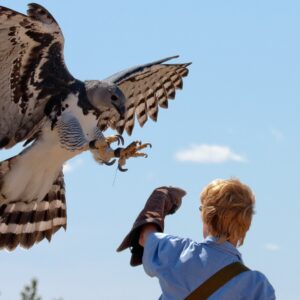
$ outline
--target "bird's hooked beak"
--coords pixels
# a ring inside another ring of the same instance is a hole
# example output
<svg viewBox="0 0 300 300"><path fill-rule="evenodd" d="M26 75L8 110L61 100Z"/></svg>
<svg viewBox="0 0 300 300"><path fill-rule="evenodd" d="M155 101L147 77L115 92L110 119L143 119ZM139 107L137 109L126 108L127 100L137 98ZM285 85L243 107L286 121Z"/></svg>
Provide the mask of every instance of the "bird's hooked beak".
<svg viewBox="0 0 300 300"><path fill-rule="evenodd" d="M124 105L120 106L119 106L114 103L113 104L113 105L119 114L120 116L120 118L124 118L126 110Z"/></svg>

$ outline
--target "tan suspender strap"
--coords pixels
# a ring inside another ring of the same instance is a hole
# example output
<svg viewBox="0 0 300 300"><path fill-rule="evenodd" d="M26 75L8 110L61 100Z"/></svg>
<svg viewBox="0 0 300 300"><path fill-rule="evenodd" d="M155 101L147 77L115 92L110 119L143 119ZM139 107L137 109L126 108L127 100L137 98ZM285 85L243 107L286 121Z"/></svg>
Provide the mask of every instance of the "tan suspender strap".
<svg viewBox="0 0 300 300"><path fill-rule="evenodd" d="M236 276L241 273L249 270L246 266L239 262L236 262L226 266L213 275L203 283L187 297L186 296L185 300L205 300L209 298L212 294L229 281Z"/></svg>

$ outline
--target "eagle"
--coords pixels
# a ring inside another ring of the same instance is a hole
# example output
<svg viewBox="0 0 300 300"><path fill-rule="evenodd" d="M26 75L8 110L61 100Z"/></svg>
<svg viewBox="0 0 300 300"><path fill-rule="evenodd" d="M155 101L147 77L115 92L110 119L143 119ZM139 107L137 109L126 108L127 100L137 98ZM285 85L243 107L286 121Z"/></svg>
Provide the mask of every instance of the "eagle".
<svg viewBox="0 0 300 300"><path fill-rule="evenodd" d="M123 132L131 135L136 119L141 127L150 118L156 122L159 107L168 108L168 99L174 99L176 90L182 88L182 78L187 76L189 63L175 64L165 64L168 60L179 57L174 56L124 70L103 80L92 80L82 81L72 77L64 62L64 39L61 29L52 15L43 6L33 3L28 5L27 15L2 6L0 8L0 148L8 149L23 141L24 149L17 155L0 162L0 249L13 250L18 246L28 249L45 238L50 241L53 234L61 228L66 229L67 220L63 163L85 151L90 151L97 163L111 165L118 159L118 168L122 171L127 171L123 167L129 157L147 156L139 151L151 145L135 141L125 147L112 148L111 143L124 144ZM115 136L104 136L104 131L109 128L116 131Z"/></svg>

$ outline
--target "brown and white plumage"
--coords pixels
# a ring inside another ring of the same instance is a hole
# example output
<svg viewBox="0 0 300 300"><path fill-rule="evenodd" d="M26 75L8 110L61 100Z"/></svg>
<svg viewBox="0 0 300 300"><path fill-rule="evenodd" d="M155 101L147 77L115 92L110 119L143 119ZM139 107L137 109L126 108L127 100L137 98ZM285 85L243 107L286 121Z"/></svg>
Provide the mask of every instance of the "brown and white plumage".
<svg viewBox="0 0 300 300"><path fill-rule="evenodd" d="M188 67L191 63L181 64L162 64L165 62L179 56L174 56L147 64L129 69L116 74L106 79L106 81L116 83L126 97L126 112L123 118L119 118L115 111L111 110L102 117L100 115L99 126L103 131L109 126L117 130L121 135L125 129L130 136L134 126L135 116L142 127L150 116L153 121L157 121L159 107L168 108L168 99L175 99L176 89L182 89L183 85L182 78L188 75Z"/></svg>
<svg viewBox="0 0 300 300"><path fill-rule="evenodd" d="M106 146L106 140L102 132L109 127L122 134L124 130L131 135L136 117L141 127L150 118L156 121L159 107L167 108L169 99L175 98L175 90L182 87L182 78L188 74L187 64L164 64L172 57L127 69L101 81L97 80L81 81L73 77L66 68L63 55L64 41L63 35L58 24L50 13L39 4L30 4L26 15L0 6L0 148L10 148L20 142L25 142L26 147L19 155L0 162L0 249L14 250L18 245L28 248L45 238L49 239L60 228L66 228L66 208L64 182L62 168L64 162L86 150L91 150L97 162L108 163L110 158L117 154L107 145L102 153L90 147L96 139Z"/></svg>
<svg viewBox="0 0 300 300"><path fill-rule="evenodd" d="M37 4L29 4L28 16L19 13L4 7L0 7L0 60L1 64L0 81L0 102L1 108L0 131L0 147L10 148L19 142L27 139L34 131L45 116L45 109L49 100L53 99L60 94L62 89L66 88L74 79L69 73L64 65L63 56L63 51L64 39L61 30L53 17ZM48 59L49 53L52 59Z"/></svg>
<svg viewBox="0 0 300 300"><path fill-rule="evenodd" d="M49 191L41 201L32 201L28 203L22 201L10 202L2 196L0 194L0 200L2 204L0 207L0 248L6 248L9 250L13 250L19 245L25 248L30 248L33 244L46 238L50 241L53 234L62 227L66 229L67 220L66 219L66 207L64 183L63 173L61 172L52 185ZM0 163L0 169L2 172L8 171L13 158Z"/></svg>

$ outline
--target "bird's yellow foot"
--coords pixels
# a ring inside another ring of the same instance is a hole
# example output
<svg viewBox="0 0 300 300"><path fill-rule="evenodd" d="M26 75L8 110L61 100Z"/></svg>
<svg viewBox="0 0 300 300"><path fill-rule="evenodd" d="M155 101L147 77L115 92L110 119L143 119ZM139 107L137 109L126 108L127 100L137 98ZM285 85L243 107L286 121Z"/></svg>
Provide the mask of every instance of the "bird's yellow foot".
<svg viewBox="0 0 300 300"><path fill-rule="evenodd" d="M152 147L150 143L141 144L143 143L140 141L134 141L125 148L119 148L115 150L115 157L119 157L118 164L118 169L123 172L128 171L122 167L125 165L127 159L131 158L132 157L145 157L145 159L148 155L142 152L137 152L140 150L144 149L148 147Z"/></svg>
<svg viewBox="0 0 300 300"><path fill-rule="evenodd" d="M115 151L110 148L111 143L117 142L119 146L120 144L124 146L124 140L122 136L120 135L115 135L113 136L109 136L105 138L94 140L89 143L89 148L95 155L94 156L96 160L107 165L113 165L116 161L116 159L111 160L111 158L115 157Z"/></svg>

